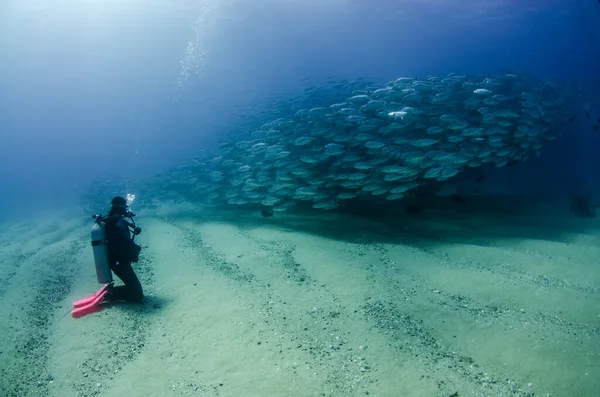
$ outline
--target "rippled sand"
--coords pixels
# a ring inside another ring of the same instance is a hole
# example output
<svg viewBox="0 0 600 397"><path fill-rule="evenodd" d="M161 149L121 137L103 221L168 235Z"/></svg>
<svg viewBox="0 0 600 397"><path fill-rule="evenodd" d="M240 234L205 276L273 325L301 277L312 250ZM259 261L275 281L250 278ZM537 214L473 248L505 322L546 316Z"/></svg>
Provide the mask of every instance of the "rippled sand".
<svg viewBox="0 0 600 397"><path fill-rule="evenodd" d="M262 219L259 214L172 206L139 216L143 259L135 266L148 298L143 305L116 305L77 320L68 314L72 301L98 290L89 243L89 221L57 215L18 224L4 224L0 244L0 395L17 396L529 396L596 396L600 383L600 219L569 218L566 205L524 204L520 198L496 198L444 206L415 215L391 214L376 219L327 213L275 214L274 219Z"/></svg>

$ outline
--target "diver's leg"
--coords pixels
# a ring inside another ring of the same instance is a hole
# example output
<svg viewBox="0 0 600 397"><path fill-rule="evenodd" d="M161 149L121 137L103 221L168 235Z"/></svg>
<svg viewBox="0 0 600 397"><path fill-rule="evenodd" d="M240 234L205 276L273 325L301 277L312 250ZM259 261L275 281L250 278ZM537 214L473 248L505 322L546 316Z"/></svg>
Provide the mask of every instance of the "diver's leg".
<svg viewBox="0 0 600 397"><path fill-rule="evenodd" d="M115 287L110 297L111 300L124 300L134 302L142 301L144 296L141 284L132 268L130 263L124 262L111 267L113 271L122 281L126 285Z"/></svg>

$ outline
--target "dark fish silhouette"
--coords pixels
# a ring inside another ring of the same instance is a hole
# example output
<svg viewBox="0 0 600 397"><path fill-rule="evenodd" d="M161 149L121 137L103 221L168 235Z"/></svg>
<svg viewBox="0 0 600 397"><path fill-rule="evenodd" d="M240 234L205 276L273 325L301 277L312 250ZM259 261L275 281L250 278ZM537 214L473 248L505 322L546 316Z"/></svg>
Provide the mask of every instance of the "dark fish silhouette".
<svg viewBox="0 0 600 397"><path fill-rule="evenodd" d="M462 195L455 193L449 196L451 202L456 203L465 203L466 201L466 200Z"/></svg>
<svg viewBox="0 0 600 397"><path fill-rule="evenodd" d="M263 208L261 211L261 215L264 217L268 218L269 217L273 217L273 210L269 208Z"/></svg>
<svg viewBox="0 0 600 397"><path fill-rule="evenodd" d="M583 194L574 194L572 195L570 211L571 215L575 215L580 217L591 218L596 217L596 208L600 207L600 204L593 203L593 198L591 193L589 191Z"/></svg>
<svg viewBox="0 0 600 397"><path fill-rule="evenodd" d="M407 204L404 209L406 213L413 215L421 212L424 209L419 205Z"/></svg>

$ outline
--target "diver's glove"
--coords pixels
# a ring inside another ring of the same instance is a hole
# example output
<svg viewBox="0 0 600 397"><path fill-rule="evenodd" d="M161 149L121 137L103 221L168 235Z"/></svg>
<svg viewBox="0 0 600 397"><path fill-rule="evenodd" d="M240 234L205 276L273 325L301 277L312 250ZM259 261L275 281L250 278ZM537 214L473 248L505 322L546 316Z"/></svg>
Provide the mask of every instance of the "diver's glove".
<svg viewBox="0 0 600 397"><path fill-rule="evenodd" d="M133 229L133 234L136 235L137 235L141 234L142 230L140 227L135 227L134 231Z"/></svg>

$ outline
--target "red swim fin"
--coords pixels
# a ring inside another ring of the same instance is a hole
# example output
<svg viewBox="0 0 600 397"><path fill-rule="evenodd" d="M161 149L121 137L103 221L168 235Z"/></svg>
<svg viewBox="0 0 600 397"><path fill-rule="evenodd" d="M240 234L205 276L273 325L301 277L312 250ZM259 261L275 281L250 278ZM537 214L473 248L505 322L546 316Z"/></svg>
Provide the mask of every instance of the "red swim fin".
<svg viewBox="0 0 600 397"><path fill-rule="evenodd" d="M95 293L94 294L87 297L73 302L73 307L75 308L79 307L84 306L92 302L101 294L108 289L109 285L110 284L105 284Z"/></svg>
<svg viewBox="0 0 600 397"><path fill-rule="evenodd" d="M78 318L101 310L102 306L101 304L108 293L108 289L104 288L99 291L100 293L96 293L91 297L85 298L77 302L86 300L88 302L74 308L72 311L72 315L74 318ZM90 300L89 298L92 298L94 298Z"/></svg>

